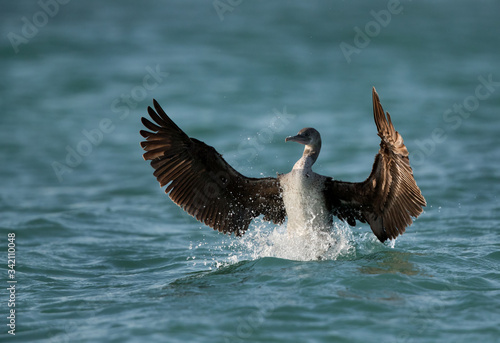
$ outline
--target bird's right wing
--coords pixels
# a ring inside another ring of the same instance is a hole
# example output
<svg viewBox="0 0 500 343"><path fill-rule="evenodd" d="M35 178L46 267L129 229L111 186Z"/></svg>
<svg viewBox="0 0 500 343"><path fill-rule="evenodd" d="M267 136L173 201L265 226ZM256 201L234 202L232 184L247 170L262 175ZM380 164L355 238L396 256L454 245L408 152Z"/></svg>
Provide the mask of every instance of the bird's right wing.
<svg viewBox="0 0 500 343"><path fill-rule="evenodd" d="M346 221L351 225L355 225L356 220L363 222L368 222L372 230L381 242L387 239L393 239L404 232L406 227L412 224L412 217L416 218L423 212L422 207L426 206L426 202L413 176L409 161L407 148L404 144L402 136L394 129L389 113L385 115L375 88L373 88L373 102L374 118L381 141L379 151L375 158L374 164L370 175L364 182L356 183L337 181L331 179L327 180L326 194L331 206L332 212L341 219Z"/></svg>
<svg viewBox="0 0 500 343"><path fill-rule="evenodd" d="M214 148L196 139L188 137L166 114L154 99L155 110L148 106L148 112L155 123L143 117L142 122L150 131L141 130L140 134L147 139L141 143L141 147L147 152L143 154L144 160L151 160L151 165L155 169L154 173L161 187L167 185L165 191L174 202L188 213L200 221L220 232L241 235L246 231L252 219L262 214L266 220L276 223L284 222L286 214L279 184L276 178L248 178L239 173L230 166Z"/></svg>

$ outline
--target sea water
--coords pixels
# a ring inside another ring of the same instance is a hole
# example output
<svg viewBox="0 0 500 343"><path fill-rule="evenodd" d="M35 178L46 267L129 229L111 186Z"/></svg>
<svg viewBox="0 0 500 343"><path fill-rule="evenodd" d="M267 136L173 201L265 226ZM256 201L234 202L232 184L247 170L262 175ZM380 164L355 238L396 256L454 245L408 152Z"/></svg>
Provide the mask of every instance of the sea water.
<svg viewBox="0 0 500 343"><path fill-rule="evenodd" d="M283 2L217 1L119 2L45 0L1 3L0 84L0 175L2 182L0 194L0 342L497 342L500 338L500 199L500 121L499 2L443 1L439 2L393 1L291 1ZM264 177L289 172L304 147L283 140L306 126L319 129L324 143L314 171L345 181L362 181L369 175L379 142L372 116L371 89L374 85L408 148L414 176L428 203L424 213L396 240L382 245L364 223L351 227L337 220L331 233L302 241L287 234L286 225L277 226L257 219L242 238L222 235L194 220L171 202L152 175L153 169L142 159L140 118L155 98L186 133L215 147L233 167L248 177ZM9 261L9 235L15 233L15 264ZM13 304L8 281L16 281Z"/></svg>

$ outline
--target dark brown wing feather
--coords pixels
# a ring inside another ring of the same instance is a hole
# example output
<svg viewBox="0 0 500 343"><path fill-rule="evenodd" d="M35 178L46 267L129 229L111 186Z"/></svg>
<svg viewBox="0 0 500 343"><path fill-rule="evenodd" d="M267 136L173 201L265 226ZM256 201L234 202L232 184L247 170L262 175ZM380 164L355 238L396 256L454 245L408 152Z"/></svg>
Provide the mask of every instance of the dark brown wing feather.
<svg viewBox="0 0 500 343"><path fill-rule="evenodd" d="M147 140L140 143L141 147L147 152L143 154L144 160L151 160L151 165L155 170L154 175L162 187L167 185L165 191L173 201L196 219L221 232L242 235L247 229L252 219L262 214L266 220L276 223L283 223L286 215L278 181L274 178L249 178L242 175L231 167L214 148L196 139L188 137L166 114L157 102L153 99L155 110L148 106L148 112L154 123L143 117L142 122L146 128L154 132L141 130L140 134Z"/></svg>
<svg viewBox="0 0 500 343"><path fill-rule="evenodd" d="M405 232L405 228L413 223L412 217L416 218L423 212L422 207L426 206L426 202L414 179L408 156L408 152L402 137L394 128L389 114L385 115L375 88L373 88L373 103L374 117L378 132L381 139L380 150L376 156L370 176L363 183L353 183L331 180L327 181L327 196L330 201L333 214L355 226L356 220L369 223L373 232L382 242L388 239L393 239Z"/></svg>

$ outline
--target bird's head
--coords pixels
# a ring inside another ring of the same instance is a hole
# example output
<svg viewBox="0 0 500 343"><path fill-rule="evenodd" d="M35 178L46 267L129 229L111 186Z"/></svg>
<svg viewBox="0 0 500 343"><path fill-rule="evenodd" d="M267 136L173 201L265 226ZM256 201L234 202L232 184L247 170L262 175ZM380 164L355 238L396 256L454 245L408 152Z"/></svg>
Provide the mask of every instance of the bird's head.
<svg viewBox="0 0 500 343"><path fill-rule="evenodd" d="M299 143L305 145L303 155L310 164L309 167L315 162L319 154L321 147L321 137L318 131L313 128L304 128L299 131L297 135L287 137L284 141L291 141ZM299 168L303 168L303 164L300 164ZM300 163L301 159L296 163Z"/></svg>
<svg viewBox="0 0 500 343"><path fill-rule="evenodd" d="M285 142L291 141L296 142L304 145L313 147L320 146L321 144L321 137L319 133L316 129L312 128L303 128L303 129L299 131L297 135L293 136L286 137Z"/></svg>

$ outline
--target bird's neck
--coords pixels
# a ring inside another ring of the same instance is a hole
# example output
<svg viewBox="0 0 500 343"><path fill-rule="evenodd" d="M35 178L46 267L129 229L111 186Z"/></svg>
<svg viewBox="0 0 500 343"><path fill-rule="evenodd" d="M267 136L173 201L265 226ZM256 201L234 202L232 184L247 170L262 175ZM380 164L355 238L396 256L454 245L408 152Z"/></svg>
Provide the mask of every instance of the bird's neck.
<svg viewBox="0 0 500 343"><path fill-rule="evenodd" d="M316 161L319 155L321 145L317 146L306 145L302 156L296 163L293 168L295 170L299 170L299 169L303 170L308 171L312 170L312 166Z"/></svg>

